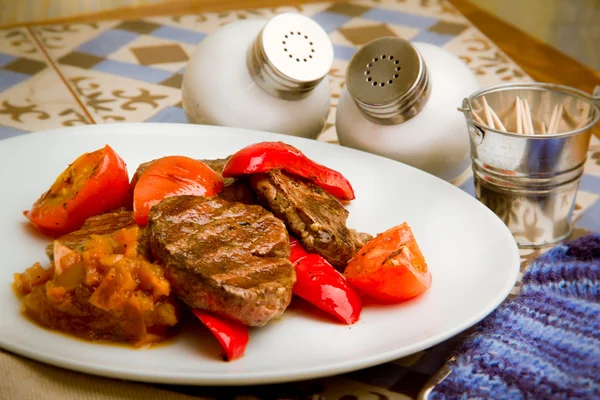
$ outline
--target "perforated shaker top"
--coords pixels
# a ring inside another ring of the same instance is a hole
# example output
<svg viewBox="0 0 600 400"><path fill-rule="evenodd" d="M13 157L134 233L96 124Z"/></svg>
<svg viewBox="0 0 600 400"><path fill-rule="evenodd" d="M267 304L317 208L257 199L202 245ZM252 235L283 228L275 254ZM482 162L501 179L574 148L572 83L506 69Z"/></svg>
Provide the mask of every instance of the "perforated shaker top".
<svg viewBox="0 0 600 400"><path fill-rule="evenodd" d="M332 44L326 32L313 20L303 15L294 13L285 13L276 16L267 22L262 32L262 40L265 54L275 68L294 81L303 82L309 82L322 79L330 70L334 57Z"/></svg>
<svg viewBox="0 0 600 400"><path fill-rule="evenodd" d="M427 68L421 55L411 43L402 39L389 37L375 40L365 45L355 54L350 63L346 75L347 89L361 110L368 118L380 123L398 123L410 118L418 113L428 98L429 94L429 81Z"/></svg>
<svg viewBox="0 0 600 400"><path fill-rule="evenodd" d="M333 47L327 33L313 20L300 14L290 13L285 13L276 16L267 22L248 51L248 65L250 73L259 86L269 94L286 99L292 100L301 98L306 96L320 83L330 70L333 60Z"/></svg>

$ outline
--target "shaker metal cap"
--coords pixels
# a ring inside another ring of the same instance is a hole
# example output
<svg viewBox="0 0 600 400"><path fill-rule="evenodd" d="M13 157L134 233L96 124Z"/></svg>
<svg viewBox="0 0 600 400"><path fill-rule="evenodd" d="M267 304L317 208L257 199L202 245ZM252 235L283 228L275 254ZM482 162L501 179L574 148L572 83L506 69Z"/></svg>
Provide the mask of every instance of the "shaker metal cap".
<svg viewBox="0 0 600 400"><path fill-rule="evenodd" d="M346 75L346 82L348 90L361 111L367 119L379 124L397 124L409 119L418 114L427 102L430 93L429 74L423 58L416 48L409 41L399 38L387 37L372 41L364 46L355 54L350 63Z"/></svg>
<svg viewBox="0 0 600 400"><path fill-rule="evenodd" d="M250 72L255 80L265 91L278 97L289 99L296 99L304 97L309 94L311 90L319 84L329 71L333 62L333 47L328 35L315 21L303 15L295 13L283 13L274 17L267 22L251 47L248 56L248 64Z"/></svg>

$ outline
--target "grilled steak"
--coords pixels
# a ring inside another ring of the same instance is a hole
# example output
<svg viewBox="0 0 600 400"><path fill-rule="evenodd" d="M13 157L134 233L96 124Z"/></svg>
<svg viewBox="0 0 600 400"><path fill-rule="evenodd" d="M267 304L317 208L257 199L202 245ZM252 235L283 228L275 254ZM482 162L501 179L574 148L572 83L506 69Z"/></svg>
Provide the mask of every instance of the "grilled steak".
<svg viewBox="0 0 600 400"><path fill-rule="evenodd" d="M350 231L354 245L355 249L355 252L357 252L369 241L374 238L371 234L362 232L358 232L354 229L350 229Z"/></svg>
<svg viewBox="0 0 600 400"><path fill-rule="evenodd" d="M251 204L256 204L256 197L245 179L223 178L224 186L222 191L218 195L219 197L232 202L239 202L250 205ZM221 175L225 165L229 159L229 157L224 159L206 160L201 160L214 170Z"/></svg>
<svg viewBox="0 0 600 400"><path fill-rule="evenodd" d="M206 164L216 172L219 174L222 174L224 168L230 157L230 156L223 159L221 159L199 160ZM225 183L230 182L234 180L233 178L225 178L224 177Z"/></svg>
<svg viewBox="0 0 600 400"><path fill-rule="evenodd" d="M266 174L255 174L250 176L250 184L262 202L279 218L283 220L290 231L297 236L307 250L321 255L334 266L340 269L344 268L355 253L354 237L346 226L348 212L337 199L318 186L307 180L286 173L280 170L274 170Z"/></svg>
<svg viewBox="0 0 600 400"><path fill-rule="evenodd" d="M149 242L153 255L165 264L165 275L172 285L176 295L193 308L200 308L220 314L251 326L262 326L285 311L291 300L292 288L295 281L295 271L289 260L290 249L287 231L282 222L260 206L231 202L215 196L210 197L181 196L165 199L151 209L149 217Z"/></svg>
<svg viewBox="0 0 600 400"><path fill-rule="evenodd" d="M93 235L102 235L109 234L118 230L129 227L136 226L132 211L122 208L115 210L88 218L79 230L71 232L56 239L63 245L73 250L79 251L83 251L83 244ZM52 243L46 247L46 253L51 261L53 261L54 244Z"/></svg>
<svg viewBox="0 0 600 400"><path fill-rule="evenodd" d="M241 179L227 178L223 178L224 186L222 191L217 195L226 200L234 202L240 202L246 204L255 204L257 199L245 180ZM223 169L229 158L230 157L224 159L204 160L199 160L206 164L219 174L222 174ZM154 160L140 164L138 167L132 178L132 184L135 184L141 175Z"/></svg>

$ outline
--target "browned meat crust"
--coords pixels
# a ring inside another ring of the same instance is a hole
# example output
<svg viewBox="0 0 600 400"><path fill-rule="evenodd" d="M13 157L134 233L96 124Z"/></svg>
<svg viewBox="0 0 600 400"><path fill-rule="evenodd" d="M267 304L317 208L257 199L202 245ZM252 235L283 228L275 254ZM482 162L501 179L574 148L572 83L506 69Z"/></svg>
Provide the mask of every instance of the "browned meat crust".
<svg viewBox="0 0 600 400"><path fill-rule="evenodd" d="M124 208L121 208L116 210L88 218L80 229L62 236L57 239L63 245L73 250L79 251L83 251L83 244L93 235L102 235L109 234L121 229L136 226L132 211ZM52 262L53 259L53 242L46 247L46 253Z"/></svg>
<svg viewBox="0 0 600 400"><path fill-rule="evenodd" d="M149 218L149 243L155 257L165 264L167 278L171 283L176 295L193 308L205 309L239 321L250 326L261 326L283 313L291 301L292 287L295 281L295 271L289 260L289 240L284 224L260 206L229 202L219 197L180 196L167 199L152 208Z"/></svg>
<svg viewBox="0 0 600 400"><path fill-rule="evenodd" d="M291 175L279 170L275 170L265 174L255 174L250 177L250 184L262 202L279 218L283 220L288 228L302 243L308 251L318 253L334 266L340 269L344 268L354 255L355 251L354 239L350 231L346 226L348 212L337 199L318 186L307 180Z"/></svg>
<svg viewBox="0 0 600 400"><path fill-rule="evenodd" d="M355 249L355 252L357 252L369 241L374 238L371 234L362 232L358 232L354 229L350 229L350 231L354 245Z"/></svg>

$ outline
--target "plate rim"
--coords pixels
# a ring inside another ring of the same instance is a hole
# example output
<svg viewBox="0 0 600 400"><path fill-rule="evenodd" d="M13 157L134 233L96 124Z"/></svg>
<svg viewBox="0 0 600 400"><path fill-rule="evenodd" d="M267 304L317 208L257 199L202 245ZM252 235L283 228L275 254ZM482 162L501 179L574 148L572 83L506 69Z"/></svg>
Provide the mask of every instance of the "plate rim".
<svg viewBox="0 0 600 400"><path fill-rule="evenodd" d="M247 371L238 374L210 373L203 372L201 377L190 373L157 371L153 372L137 371L131 372L118 367L95 366L85 362L34 350L18 344L13 344L0 337L0 348L4 349L32 360L78 372L109 378L124 379L137 382L183 385L222 385L233 386L271 384L327 377L362 369L392 361L434 346L472 327L494 311L508 296L517 282L520 269L520 254L516 241L507 226L489 209L470 195L451 183L409 165L388 158L335 144L305 138L248 129L177 123L146 123L132 122L128 123L84 125L32 132L0 140L0 150L8 143L30 140L35 140L35 137L55 134L82 135L105 135L112 136L125 135L136 136L140 135L193 137L195 135L202 135L203 130L221 130L243 135L273 135L283 141L290 138L308 143L312 142L322 146L342 147L345 151L362 153L383 160L391 165L397 163L431 177L472 201L492 218L496 219L504 231L503 235L512 240L512 264L506 267L508 276L505 285L488 305L453 329L430 337L416 344L398 349L381 352L371 356L329 364L290 369L268 373ZM150 124L164 128L164 132L144 131ZM110 128L119 125L128 131L111 132ZM185 131L176 130L184 127Z"/></svg>

